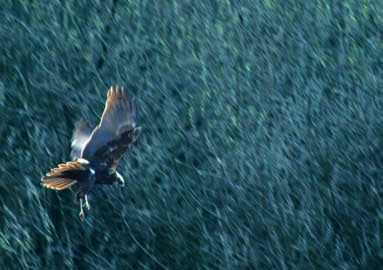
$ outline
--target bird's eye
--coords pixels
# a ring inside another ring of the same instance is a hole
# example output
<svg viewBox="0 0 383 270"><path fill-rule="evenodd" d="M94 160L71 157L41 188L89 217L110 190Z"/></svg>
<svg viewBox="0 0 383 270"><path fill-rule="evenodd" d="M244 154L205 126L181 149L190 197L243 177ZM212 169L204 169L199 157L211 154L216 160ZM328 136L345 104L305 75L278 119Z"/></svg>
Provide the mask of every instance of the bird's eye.
<svg viewBox="0 0 383 270"><path fill-rule="evenodd" d="M108 173L110 175L114 174L113 173L113 170L109 170Z"/></svg>

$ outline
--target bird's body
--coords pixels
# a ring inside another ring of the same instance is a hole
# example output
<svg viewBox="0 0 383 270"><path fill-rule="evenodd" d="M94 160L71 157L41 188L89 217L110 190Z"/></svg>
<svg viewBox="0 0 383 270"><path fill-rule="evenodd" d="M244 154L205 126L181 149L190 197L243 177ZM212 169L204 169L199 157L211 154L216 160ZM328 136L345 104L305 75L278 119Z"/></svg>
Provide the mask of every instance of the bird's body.
<svg viewBox="0 0 383 270"><path fill-rule="evenodd" d="M80 189L76 195L76 200L80 202L80 219L84 220L83 202L89 210L89 205L87 199L88 192L97 184L107 185L124 186L124 180L120 174L116 171L117 164L125 152L130 148L132 144L139 136L141 129L140 127L135 127L135 121L137 117L137 103L134 101L130 103L125 90L113 87L109 90L104 112L99 125L90 134L90 129L83 123L79 123L76 127L72 141L72 157L75 161L70 161L60 165L49 172L41 179L43 186L58 190L62 190L68 188L76 183L80 183Z"/></svg>

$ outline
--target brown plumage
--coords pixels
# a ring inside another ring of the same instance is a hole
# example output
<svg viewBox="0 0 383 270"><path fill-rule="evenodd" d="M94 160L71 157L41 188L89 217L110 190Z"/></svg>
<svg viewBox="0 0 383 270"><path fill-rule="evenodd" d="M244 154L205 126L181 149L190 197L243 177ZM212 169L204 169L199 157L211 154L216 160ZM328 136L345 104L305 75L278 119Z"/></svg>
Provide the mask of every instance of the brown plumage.
<svg viewBox="0 0 383 270"><path fill-rule="evenodd" d="M89 210L89 205L87 199L87 194L95 184L102 184L123 186L124 182L123 178L116 170L119 161L127 150L131 147L133 143L138 137L141 131L141 127L136 127L135 121L138 115L138 106L135 98L131 103L128 98L127 91L123 88L111 88L108 92L105 108L98 126L90 133L90 130L84 122L80 122L76 126L72 140L72 156L73 160L60 165L49 172L41 179L41 183L45 187L57 190L63 190L77 183L80 183L80 189L75 198L80 202L80 219L84 220L83 202Z"/></svg>

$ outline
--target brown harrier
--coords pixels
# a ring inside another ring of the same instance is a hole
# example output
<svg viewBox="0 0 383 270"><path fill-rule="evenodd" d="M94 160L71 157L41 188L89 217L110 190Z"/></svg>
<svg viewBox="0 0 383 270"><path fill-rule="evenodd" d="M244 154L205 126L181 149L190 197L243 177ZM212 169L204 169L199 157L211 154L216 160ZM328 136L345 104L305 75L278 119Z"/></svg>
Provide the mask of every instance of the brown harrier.
<svg viewBox="0 0 383 270"><path fill-rule="evenodd" d="M138 115L137 103L135 99L131 102L128 100L127 91L123 88L111 88L108 92L108 94L104 111L99 124L91 133L87 126L82 123L77 125L72 140L72 157L74 161L70 161L60 165L49 172L40 180L44 187L60 190L66 189L76 183L80 183L80 188L76 196L76 200L80 202L80 220L84 219L83 203L88 210L89 204L87 198L87 194L95 184L102 184L120 186L124 186L124 180L120 174L116 171L117 164L125 152L131 147L133 142L137 139L141 131L141 127L136 127L135 121Z"/></svg>

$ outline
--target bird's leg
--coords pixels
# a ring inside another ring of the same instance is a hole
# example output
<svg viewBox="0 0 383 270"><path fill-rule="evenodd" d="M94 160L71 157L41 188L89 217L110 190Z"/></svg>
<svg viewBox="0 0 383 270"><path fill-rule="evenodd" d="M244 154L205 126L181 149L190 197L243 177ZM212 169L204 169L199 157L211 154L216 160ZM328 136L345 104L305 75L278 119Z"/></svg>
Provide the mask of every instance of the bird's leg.
<svg viewBox="0 0 383 270"><path fill-rule="evenodd" d="M80 211L79 216L81 221L82 221L86 218L85 217L83 209L83 200L84 199L80 198Z"/></svg>
<svg viewBox="0 0 383 270"><path fill-rule="evenodd" d="M88 200L86 193L84 197L85 199L85 207L88 209L86 210L90 210L90 206Z"/></svg>

